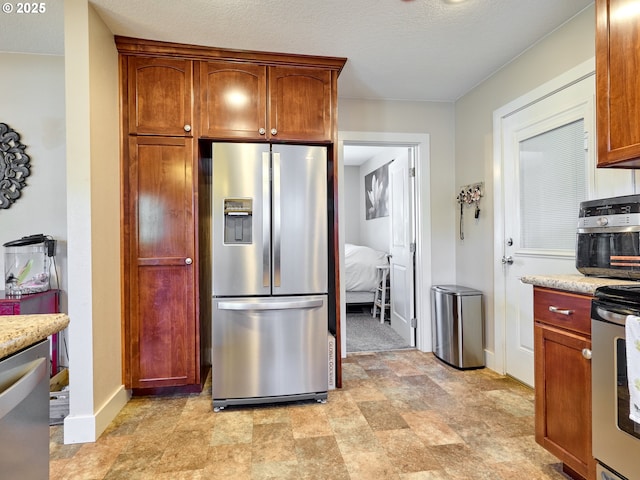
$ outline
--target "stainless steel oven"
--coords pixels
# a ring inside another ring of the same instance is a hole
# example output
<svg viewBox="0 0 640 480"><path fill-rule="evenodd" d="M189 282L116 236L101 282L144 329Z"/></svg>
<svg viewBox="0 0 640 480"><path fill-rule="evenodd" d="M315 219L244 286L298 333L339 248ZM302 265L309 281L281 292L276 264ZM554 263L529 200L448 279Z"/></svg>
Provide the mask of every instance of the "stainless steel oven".
<svg viewBox="0 0 640 480"><path fill-rule="evenodd" d="M597 288L592 305L592 397L593 455L597 461L597 480L616 480L620 479L633 480L640 479L640 425L629 418L630 406L629 382L627 376L627 359L625 341L625 323L628 315L640 315L640 285L621 285Z"/></svg>

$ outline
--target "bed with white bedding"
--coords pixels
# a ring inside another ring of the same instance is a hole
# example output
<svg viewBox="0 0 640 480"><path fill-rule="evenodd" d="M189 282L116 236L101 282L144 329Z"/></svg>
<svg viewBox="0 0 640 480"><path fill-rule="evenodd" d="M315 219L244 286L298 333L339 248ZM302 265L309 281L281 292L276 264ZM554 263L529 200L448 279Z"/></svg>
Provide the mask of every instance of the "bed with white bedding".
<svg viewBox="0 0 640 480"><path fill-rule="evenodd" d="M346 291L346 304L373 304L375 292L377 285L377 277L376 266L383 265L388 265L388 254L384 252L375 250L369 247L351 244L345 244L345 278L343 279Z"/></svg>

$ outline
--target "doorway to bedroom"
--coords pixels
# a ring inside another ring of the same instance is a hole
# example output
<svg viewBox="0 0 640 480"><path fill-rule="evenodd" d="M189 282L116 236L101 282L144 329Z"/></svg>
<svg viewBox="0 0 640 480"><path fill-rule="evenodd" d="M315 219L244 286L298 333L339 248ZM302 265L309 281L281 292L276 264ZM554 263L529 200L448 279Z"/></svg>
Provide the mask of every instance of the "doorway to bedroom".
<svg viewBox="0 0 640 480"><path fill-rule="evenodd" d="M343 147L343 210L344 267L342 281L345 288L346 320L342 333L346 340L346 353L396 350L415 347L415 247L416 243L415 212L415 170L416 150L413 146L397 144L381 144L345 143Z"/></svg>

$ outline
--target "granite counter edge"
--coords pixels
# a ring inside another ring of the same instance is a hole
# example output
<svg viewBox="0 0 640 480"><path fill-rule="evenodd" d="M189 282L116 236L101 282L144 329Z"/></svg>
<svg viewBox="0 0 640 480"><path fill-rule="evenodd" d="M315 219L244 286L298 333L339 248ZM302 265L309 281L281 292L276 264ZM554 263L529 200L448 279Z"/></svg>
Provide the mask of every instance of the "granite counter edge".
<svg viewBox="0 0 640 480"><path fill-rule="evenodd" d="M634 281L608 278L592 277L577 275L525 275L519 279L523 283L529 284L536 286L584 294L593 296L596 289L602 286L631 284L640 285L640 282Z"/></svg>
<svg viewBox="0 0 640 480"><path fill-rule="evenodd" d="M67 327L69 323L69 317L65 314L57 313L55 314L21 315L9 316L0 316L0 322L5 321L5 325L0 325L0 360L39 342L54 334L59 332Z"/></svg>

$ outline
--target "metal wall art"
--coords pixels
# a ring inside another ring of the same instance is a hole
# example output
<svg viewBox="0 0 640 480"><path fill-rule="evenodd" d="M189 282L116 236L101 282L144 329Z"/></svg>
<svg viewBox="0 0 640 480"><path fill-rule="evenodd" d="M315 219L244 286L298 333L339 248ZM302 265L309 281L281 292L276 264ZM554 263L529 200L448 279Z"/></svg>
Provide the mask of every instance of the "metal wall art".
<svg viewBox="0 0 640 480"><path fill-rule="evenodd" d="M20 135L11 128L6 123L0 123L0 208L5 209L9 208L21 196L21 189L26 186L26 178L30 173L30 158L24 151L26 146L20 143Z"/></svg>

